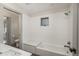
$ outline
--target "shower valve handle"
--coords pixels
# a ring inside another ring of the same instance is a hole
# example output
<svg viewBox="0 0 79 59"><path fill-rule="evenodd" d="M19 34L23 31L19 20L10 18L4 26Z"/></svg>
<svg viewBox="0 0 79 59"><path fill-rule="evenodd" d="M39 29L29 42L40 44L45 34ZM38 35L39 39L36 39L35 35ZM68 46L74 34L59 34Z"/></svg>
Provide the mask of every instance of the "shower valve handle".
<svg viewBox="0 0 79 59"><path fill-rule="evenodd" d="M75 55L76 53L76 49L75 48L71 48L70 46L65 45L63 46L69 48L69 51L74 53Z"/></svg>

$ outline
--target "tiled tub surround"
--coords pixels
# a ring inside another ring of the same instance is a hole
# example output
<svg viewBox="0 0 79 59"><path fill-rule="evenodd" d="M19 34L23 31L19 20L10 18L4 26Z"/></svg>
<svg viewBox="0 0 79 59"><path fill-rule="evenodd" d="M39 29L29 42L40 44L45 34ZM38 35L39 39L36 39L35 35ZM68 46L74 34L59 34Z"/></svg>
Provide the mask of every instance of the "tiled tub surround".
<svg viewBox="0 0 79 59"><path fill-rule="evenodd" d="M28 52L22 50L9 46L2 43L0 43L0 56L31 56L32 54Z"/></svg>

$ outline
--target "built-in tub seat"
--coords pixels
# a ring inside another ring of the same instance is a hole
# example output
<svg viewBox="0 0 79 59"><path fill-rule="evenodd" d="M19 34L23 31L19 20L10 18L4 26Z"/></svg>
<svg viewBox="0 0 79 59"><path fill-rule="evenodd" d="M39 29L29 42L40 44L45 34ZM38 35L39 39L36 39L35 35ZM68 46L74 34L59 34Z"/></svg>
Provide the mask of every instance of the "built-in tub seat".
<svg viewBox="0 0 79 59"><path fill-rule="evenodd" d="M36 47L41 43L38 41L30 40L28 41L24 41L22 45L22 49L26 51L30 52L34 54L36 54Z"/></svg>

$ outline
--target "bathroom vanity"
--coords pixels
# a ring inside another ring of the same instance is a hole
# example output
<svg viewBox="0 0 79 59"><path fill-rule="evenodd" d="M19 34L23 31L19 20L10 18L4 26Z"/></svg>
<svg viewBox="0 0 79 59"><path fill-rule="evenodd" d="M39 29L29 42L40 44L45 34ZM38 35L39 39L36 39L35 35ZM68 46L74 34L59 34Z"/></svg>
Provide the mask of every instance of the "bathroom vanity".
<svg viewBox="0 0 79 59"><path fill-rule="evenodd" d="M29 52L26 52L17 48L12 47L4 44L2 43L0 43L0 56L29 56L33 55Z"/></svg>

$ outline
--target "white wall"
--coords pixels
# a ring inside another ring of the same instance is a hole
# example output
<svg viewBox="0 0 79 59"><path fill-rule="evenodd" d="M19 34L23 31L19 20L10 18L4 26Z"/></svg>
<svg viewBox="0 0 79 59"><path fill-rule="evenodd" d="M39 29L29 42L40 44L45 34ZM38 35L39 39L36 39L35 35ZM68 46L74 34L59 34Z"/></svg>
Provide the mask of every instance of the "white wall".
<svg viewBox="0 0 79 59"><path fill-rule="evenodd" d="M29 36L30 32L30 27L29 29L30 26L29 21L30 17L26 14L22 14L22 41L25 41L30 40L30 34Z"/></svg>
<svg viewBox="0 0 79 59"><path fill-rule="evenodd" d="M71 40L72 39L71 34L72 30L71 32L71 19L67 16L64 15L64 12L58 12L54 14L40 15L42 16L32 17L30 20L30 30L31 28L30 32L31 32L30 36L32 40L36 40L40 41L44 43L48 43L58 45L63 47L66 43L66 42ZM49 17L49 26L46 27L40 26L40 18L42 17Z"/></svg>

